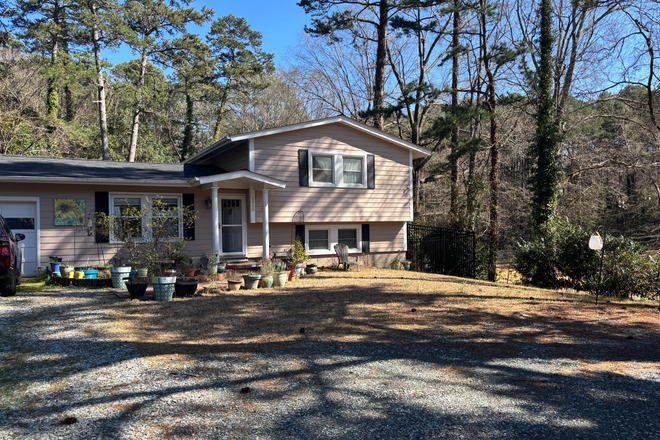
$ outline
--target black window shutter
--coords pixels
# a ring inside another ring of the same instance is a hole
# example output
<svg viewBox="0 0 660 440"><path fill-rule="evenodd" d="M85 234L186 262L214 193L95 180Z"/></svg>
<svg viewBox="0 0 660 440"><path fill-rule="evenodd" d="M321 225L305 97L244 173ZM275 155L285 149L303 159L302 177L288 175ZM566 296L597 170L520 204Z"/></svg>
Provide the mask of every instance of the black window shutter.
<svg viewBox="0 0 660 440"><path fill-rule="evenodd" d="M109 215L109 192L95 192L95 212L98 214L103 213ZM97 218L96 231L95 238L95 242L100 243L109 243L109 237L106 232L101 230L98 217Z"/></svg>
<svg viewBox="0 0 660 440"><path fill-rule="evenodd" d="M362 224L362 232L361 236L362 242L362 252L370 252L370 233L369 224Z"/></svg>
<svg viewBox="0 0 660 440"><path fill-rule="evenodd" d="M367 158L367 188L370 189L375 189L375 156L373 155L368 155Z"/></svg>
<svg viewBox="0 0 660 440"><path fill-rule="evenodd" d="M185 194L185 192L182 196L183 208L189 208L193 213L195 208L194 205L194 194ZM195 222L193 221L191 225L187 227L184 227L183 235L185 240L195 240Z"/></svg>
<svg viewBox="0 0 660 440"><path fill-rule="evenodd" d="M299 172L299 186L304 187L309 187L309 171L308 154L308 150L301 149L298 150Z"/></svg>
<svg viewBox="0 0 660 440"><path fill-rule="evenodd" d="M304 245L305 243L305 226L303 225L296 225L295 228L295 237L300 240Z"/></svg>

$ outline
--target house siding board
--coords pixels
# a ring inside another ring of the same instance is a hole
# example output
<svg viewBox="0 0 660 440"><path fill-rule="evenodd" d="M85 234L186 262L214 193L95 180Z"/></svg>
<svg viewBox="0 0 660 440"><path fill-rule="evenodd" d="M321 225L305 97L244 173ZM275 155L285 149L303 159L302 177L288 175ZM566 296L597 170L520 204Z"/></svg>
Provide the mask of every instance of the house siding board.
<svg viewBox="0 0 660 440"><path fill-rule="evenodd" d="M271 222L290 222L294 214L300 210L304 211L306 222L349 222L408 221L410 216L409 177L409 153L406 149L389 144L351 128L336 124L263 137L255 139L255 172L275 177L288 183L286 188L269 191L269 211ZM298 153L300 149L369 154L375 155L375 189L300 187L299 182ZM261 221L261 205L257 199L257 222Z"/></svg>
<svg viewBox="0 0 660 440"><path fill-rule="evenodd" d="M403 249L404 242L403 238L404 226L404 222L377 222L375 223L370 223L369 231L370 237L370 252L396 252ZM277 257L283 257L291 247L293 238L295 234L295 225L291 223L270 223L270 244ZM248 258L259 258L262 254L261 229L261 225L253 224L255 225L248 225ZM320 224L331 226L340 226L347 223L328 222L318 223L310 223L306 222L304 226L312 226Z"/></svg>
<svg viewBox="0 0 660 440"><path fill-rule="evenodd" d="M76 185L30 184L9 187L4 184L0 189L0 196L27 197L40 197L40 229L41 251L39 265L43 266L47 265L49 255L56 255L64 260L77 265L86 265L88 258L90 265L109 261L117 251L117 246L113 244L96 242L94 235L88 236L86 230L77 230L74 249L74 227L54 226L54 199L59 198L85 199L86 204L85 208L87 212L95 210L95 194L98 190L114 193L175 194L190 193L194 194L195 209L199 218L196 221L196 239L187 243L187 253L192 256L199 256L211 250L211 210L205 208L205 200L210 194L200 188L187 188L183 191L171 188L115 186L80 184Z"/></svg>
<svg viewBox="0 0 660 440"><path fill-rule="evenodd" d="M248 142L245 142L231 149L222 155L222 160L215 161L214 165L227 171L249 170L249 146Z"/></svg>

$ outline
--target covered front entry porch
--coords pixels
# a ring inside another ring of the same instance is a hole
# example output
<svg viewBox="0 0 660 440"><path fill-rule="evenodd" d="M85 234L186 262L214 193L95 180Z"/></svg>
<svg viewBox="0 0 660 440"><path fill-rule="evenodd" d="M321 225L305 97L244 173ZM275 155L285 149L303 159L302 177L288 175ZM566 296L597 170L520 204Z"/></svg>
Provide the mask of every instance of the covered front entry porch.
<svg viewBox="0 0 660 440"><path fill-rule="evenodd" d="M286 182L245 170L227 173L195 178L198 185L210 192L210 196L207 200L211 210L212 249L217 252L223 258L236 258L247 257L247 236L249 223L257 223L256 206L256 192L260 191L262 195L262 226L263 230L262 245L262 259L268 259L270 244L269 211L269 191L286 187Z"/></svg>

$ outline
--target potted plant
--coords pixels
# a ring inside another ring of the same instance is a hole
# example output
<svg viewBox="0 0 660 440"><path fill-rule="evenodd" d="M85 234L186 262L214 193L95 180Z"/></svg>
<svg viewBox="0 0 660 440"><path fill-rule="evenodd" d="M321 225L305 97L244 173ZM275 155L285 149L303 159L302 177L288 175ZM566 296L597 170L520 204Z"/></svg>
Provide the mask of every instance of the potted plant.
<svg viewBox="0 0 660 440"><path fill-rule="evenodd" d="M406 271L410 271L411 269L411 261L407 260L402 260L401 263Z"/></svg>
<svg viewBox="0 0 660 440"><path fill-rule="evenodd" d="M112 236L114 240L121 244L123 250L128 253L130 262L140 262L141 267L146 267L153 276L154 294L157 300L168 301L172 298L176 278L171 276L164 276L164 265L172 261L172 257L181 254L185 254L185 241L181 238L172 238L173 226L172 220L178 218L184 229L192 224L196 218L194 211L188 207L181 208L173 207L162 201L162 197L157 196L143 207L123 206L121 218L102 213L97 213L97 227L105 234ZM116 278L123 283L125 277L116 272L130 273L130 267L124 268L115 268L111 269L114 286ZM136 219L133 221L123 221L125 217Z"/></svg>
<svg viewBox="0 0 660 440"><path fill-rule="evenodd" d="M294 242L293 248L292 259L295 266L296 276L300 276L303 271L303 263L309 259L309 256L306 249L304 245L298 237Z"/></svg>
<svg viewBox="0 0 660 440"><path fill-rule="evenodd" d="M401 263L398 257L397 256L390 264L390 266L392 270L400 270L401 268Z"/></svg>
<svg viewBox="0 0 660 440"><path fill-rule="evenodd" d="M148 281L143 279L135 278L130 278L126 277L124 281L125 281L125 285L132 299L136 299L144 297L148 286Z"/></svg>
<svg viewBox="0 0 660 440"><path fill-rule="evenodd" d="M193 296L197 291L199 280L194 277L181 276L176 278L175 287L175 297L182 297Z"/></svg>
<svg viewBox="0 0 660 440"><path fill-rule="evenodd" d="M273 286L273 266L271 260L262 260L260 272L261 272L261 278L258 283L260 288L269 288Z"/></svg>
<svg viewBox="0 0 660 440"><path fill-rule="evenodd" d="M210 274L213 278L218 272L218 267L220 262L219 257L220 259L220 255L217 250L213 250L208 260L208 267L207 265L209 276Z"/></svg>
<svg viewBox="0 0 660 440"><path fill-rule="evenodd" d="M311 274L316 274L318 270L318 268L316 264L314 263L311 263L307 264L305 269L306 273Z"/></svg>
<svg viewBox="0 0 660 440"><path fill-rule="evenodd" d="M287 280L288 275L287 270L286 263L280 260L273 260L272 266L274 271L273 282L273 286L281 287L285 285Z"/></svg>
<svg viewBox="0 0 660 440"><path fill-rule="evenodd" d="M60 272L62 277L71 278L73 278L74 266L71 264L67 262L63 263L61 263L60 268Z"/></svg>
<svg viewBox="0 0 660 440"><path fill-rule="evenodd" d="M228 289L231 291L239 291L242 285L242 281L240 278L236 277L232 276L234 277L230 277L227 279L228 285Z"/></svg>
<svg viewBox="0 0 660 440"><path fill-rule="evenodd" d="M59 276L60 274L60 269L61 263L57 258L53 259L51 258L49 262L50 264L51 271L54 277L55 276Z"/></svg>
<svg viewBox="0 0 660 440"><path fill-rule="evenodd" d="M259 281L261 278L261 274L256 272L250 272L250 273L243 275L244 282L245 286L245 289L257 289Z"/></svg>

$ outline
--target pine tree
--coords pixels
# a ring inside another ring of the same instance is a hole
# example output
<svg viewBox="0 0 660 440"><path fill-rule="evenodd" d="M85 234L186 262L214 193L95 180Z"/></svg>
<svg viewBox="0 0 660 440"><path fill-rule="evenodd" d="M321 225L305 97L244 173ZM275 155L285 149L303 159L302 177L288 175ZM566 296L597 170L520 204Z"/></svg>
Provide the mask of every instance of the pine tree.
<svg viewBox="0 0 660 440"><path fill-rule="evenodd" d="M255 81L262 73L270 73L274 72L273 54L262 51L261 47L262 41L261 33L252 30L245 19L230 15L216 19L212 24L207 39L217 63L214 75L213 91L214 100L217 104L216 119L213 131L213 141L217 142L220 138L221 129L227 104L233 93L248 96L253 92L268 87L267 83Z"/></svg>
<svg viewBox="0 0 660 440"><path fill-rule="evenodd" d="M124 6L124 19L132 32L131 36L126 42L135 52L139 53L140 71L139 80L137 86L138 92L133 115L132 132L129 150L128 161L131 162L135 161L140 121L142 110L142 100L140 96L145 84L145 76L149 60L154 54L162 52L167 45L166 37L185 32L186 25L190 23L202 24L212 15L212 11L204 6L201 11L197 11L192 8L183 8L191 4L190 0L177 1L173 0L166 2L159 0L131 0Z"/></svg>

